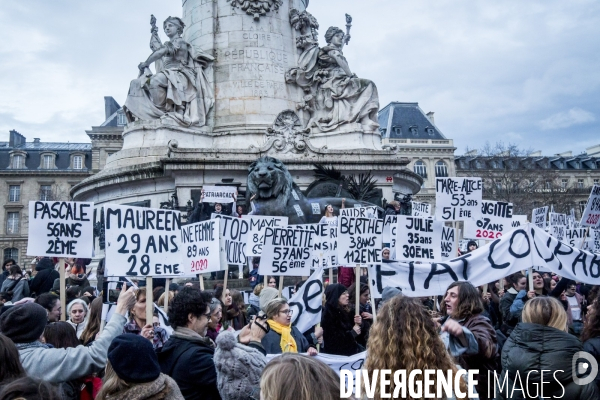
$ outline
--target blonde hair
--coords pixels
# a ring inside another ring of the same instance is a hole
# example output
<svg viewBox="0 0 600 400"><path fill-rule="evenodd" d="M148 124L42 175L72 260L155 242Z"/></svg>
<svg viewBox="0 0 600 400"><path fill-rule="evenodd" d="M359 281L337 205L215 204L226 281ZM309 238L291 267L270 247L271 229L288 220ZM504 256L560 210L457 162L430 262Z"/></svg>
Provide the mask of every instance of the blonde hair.
<svg viewBox="0 0 600 400"><path fill-rule="evenodd" d="M263 370L260 382L261 398L265 400L336 400L340 398L340 380L330 367L322 362L308 356L295 353L285 353L271 360Z"/></svg>
<svg viewBox="0 0 600 400"><path fill-rule="evenodd" d="M265 312L267 316L269 319L273 319L273 317L277 315L283 305L288 304L287 300L283 298L276 298L270 301L269 301L265 307Z"/></svg>
<svg viewBox="0 0 600 400"><path fill-rule="evenodd" d="M164 292L159 298L157 304L159 307L163 307L164 305L165 298L165 294L168 293L168 300L169 304L171 303L175 295L174 296L174 292L170 291L166 292Z"/></svg>
<svg viewBox="0 0 600 400"><path fill-rule="evenodd" d="M109 360L107 362L105 370L105 375L103 379L103 383L101 389L96 396L95 400L105 400L110 395L124 391L128 389L132 386L122 379L118 377L111 364Z"/></svg>
<svg viewBox="0 0 600 400"><path fill-rule="evenodd" d="M522 312L522 321L525 323L530 323L553 327L559 330L566 332L568 331L567 321L567 315L562 304L556 299L552 297L537 297L526 302Z"/></svg>
<svg viewBox="0 0 600 400"><path fill-rule="evenodd" d="M259 296L261 292L264 287L264 284L260 283L258 283L255 287L253 291L253 294L257 296Z"/></svg>
<svg viewBox="0 0 600 400"><path fill-rule="evenodd" d="M445 371L452 370L454 375L458 371L455 363L438 334L436 326L426 309L418 300L405 296L396 296L387 302L378 313L376 322L371 328L368 341L368 350L364 368L372 375L373 371L377 369L400 370L405 369L409 371L416 370L439 369ZM461 391L467 393L467 387L465 381L461 379L460 384ZM381 399L380 385L377 385L374 399ZM389 391L393 393L395 387L392 379ZM438 381L435 375L433 381Z"/></svg>

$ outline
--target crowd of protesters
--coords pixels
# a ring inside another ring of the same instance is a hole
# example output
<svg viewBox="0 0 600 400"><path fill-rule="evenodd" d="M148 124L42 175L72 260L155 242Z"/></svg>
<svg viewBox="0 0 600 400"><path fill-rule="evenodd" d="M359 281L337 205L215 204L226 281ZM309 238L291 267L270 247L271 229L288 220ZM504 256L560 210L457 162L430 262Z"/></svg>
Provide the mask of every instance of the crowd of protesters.
<svg viewBox="0 0 600 400"><path fill-rule="evenodd" d="M320 324L302 333L292 324L293 308L278 290L280 278L249 275L252 288L247 305L241 291L218 284L211 290L200 290L195 284L156 286L149 300L145 289L121 285L111 317L103 327L102 308L108 294L89 286L86 270L89 260L66 259L64 266L49 258L39 258L32 278L26 275L14 260L5 260L0 278L2 306L0 313L0 400L9 399L265 399L334 399L340 397L340 379L333 369L313 356L322 353L345 357L367 351L363 369L371 372L375 370L479 370L473 378L479 399L526 399L525 393L546 384L544 396L571 399L600 399L600 377L586 385L574 384L572 358L580 351L588 352L600 362L600 288L583 284L546 272L516 273L481 287L459 281L448 286L445 295L431 298L406 298L398 288L386 287L375 305L365 276L355 277L355 268L339 268L336 282L325 283ZM66 321L61 321L60 268L66 269ZM549 385L537 374L521 380L519 374L544 370L554 372L555 382ZM457 399L470 383L466 377L453 390ZM154 319L147 320L147 301L154 302ZM504 386L487 377L495 372ZM477 248L475 242L467 244L468 252ZM380 387L375 389L375 398L382 398ZM167 303L167 318L159 318ZM299 281L294 288L299 291L305 281ZM389 392L393 392L395 383L392 379ZM266 355L280 355L269 361ZM358 297L358 310L354 301Z"/></svg>

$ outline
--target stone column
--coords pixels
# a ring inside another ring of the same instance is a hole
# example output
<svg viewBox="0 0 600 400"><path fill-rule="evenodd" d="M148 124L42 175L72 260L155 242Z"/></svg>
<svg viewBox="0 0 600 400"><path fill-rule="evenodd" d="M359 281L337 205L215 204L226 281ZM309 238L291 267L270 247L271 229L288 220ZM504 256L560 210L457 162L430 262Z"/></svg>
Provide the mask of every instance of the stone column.
<svg viewBox="0 0 600 400"><path fill-rule="evenodd" d="M214 147L237 148L247 148L251 145L259 146L263 144L266 129L271 126L279 113L286 109L295 109L302 96L301 89L285 84L285 72L296 64L297 52L294 33L289 21L289 10L293 7L303 10L305 6L303 0L252 0L248 2L236 0L183 0L183 18L186 24L185 37L186 41L215 56L212 75L215 86L216 102L209 125L213 125Z"/></svg>

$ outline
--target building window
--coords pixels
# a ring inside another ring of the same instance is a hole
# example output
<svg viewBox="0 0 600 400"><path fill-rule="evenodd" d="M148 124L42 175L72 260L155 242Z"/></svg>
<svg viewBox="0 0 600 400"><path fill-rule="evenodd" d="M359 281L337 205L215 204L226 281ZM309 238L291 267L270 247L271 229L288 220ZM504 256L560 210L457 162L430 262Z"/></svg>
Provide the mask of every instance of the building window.
<svg viewBox="0 0 600 400"><path fill-rule="evenodd" d="M583 189L584 187L584 179L578 179L577 184L577 188L579 189Z"/></svg>
<svg viewBox="0 0 600 400"><path fill-rule="evenodd" d="M579 202L580 213L583 214L587 205L587 200L584 200Z"/></svg>
<svg viewBox="0 0 600 400"><path fill-rule="evenodd" d="M76 155L74 156L73 157L73 169L82 169L83 167L83 157L80 155Z"/></svg>
<svg viewBox="0 0 600 400"><path fill-rule="evenodd" d="M7 234L18 234L19 232L19 223L20 221L19 212L8 212L7 214L6 231Z"/></svg>
<svg viewBox="0 0 600 400"><path fill-rule="evenodd" d="M551 190L552 188L552 182L550 181L546 181L545 184L545 189L547 190Z"/></svg>
<svg viewBox="0 0 600 400"><path fill-rule="evenodd" d="M54 165L53 158L55 158L51 155L45 154L47 155L43 155L42 162L42 168L45 169L53 169Z"/></svg>
<svg viewBox="0 0 600 400"><path fill-rule="evenodd" d="M414 172L424 178L427 178L427 169L425 164L423 161L419 160L420 161L416 161L414 165Z"/></svg>
<svg viewBox="0 0 600 400"><path fill-rule="evenodd" d="M417 136L418 134L418 127L415 125L413 125L409 127L409 130L412 135Z"/></svg>
<svg viewBox="0 0 600 400"><path fill-rule="evenodd" d="M14 155L12 159L12 168L15 169L20 169L24 168L25 165L24 160L24 156L22 155Z"/></svg>
<svg viewBox="0 0 600 400"><path fill-rule="evenodd" d="M18 265L18 258L19 252L17 248L7 248L5 249L4 250L3 257L3 261L5 261L9 259L13 259Z"/></svg>
<svg viewBox="0 0 600 400"><path fill-rule="evenodd" d="M446 163L442 161L438 161L435 165L435 169L436 177L448 177L448 172Z"/></svg>
<svg viewBox="0 0 600 400"><path fill-rule="evenodd" d="M9 188L9 202L19 202L20 200L20 185L10 185Z"/></svg>
<svg viewBox="0 0 600 400"><path fill-rule="evenodd" d="M561 182L561 187L562 189L566 189L568 185L568 179L562 179Z"/></svg>
<svg viewBox="0 0 600 400"><path fill-rule="evenodd" d="M402 134L401 127L399 126L394 126L393 129L395 135L400 136Z"/></svg>
<svg viewBox="0 0 600 400"><path fill-rule="evenodd" d="M599 185L600 180L598 179L594 179L593 182L594 185Z"/></svg>
<svg viewBox="0 0 600 400"><path fill-rule="evenodd" d="M41 185L40 188L40 201L51 201L52 199L52 186L50 185Z"/></svg>
<svg viewBox="0 0 600 400"><path fill-rule="evenodd" d="M121 111L117 113L117 124L118 126L122 126L126 125L127 121L126 122L126 117L124 112Z"/></svg>

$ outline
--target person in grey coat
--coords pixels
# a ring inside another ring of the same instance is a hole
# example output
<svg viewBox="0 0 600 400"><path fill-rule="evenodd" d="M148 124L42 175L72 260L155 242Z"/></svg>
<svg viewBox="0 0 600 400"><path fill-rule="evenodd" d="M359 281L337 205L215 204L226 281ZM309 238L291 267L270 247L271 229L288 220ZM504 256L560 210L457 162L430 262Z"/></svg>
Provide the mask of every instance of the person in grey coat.
<svg viewBox="0 0 600 400"><path fill-rule="evenodd" d="M23 276L21 268L17 265L12 265L9 270L9 274L2 284L0 289L0 293L7 293L12 297L11 301L14 303L30 295L30 292L28 280L25 276Z"/></svg>
<svg viewBox="0 0 600 400"><path fill-rule="evenodd" d="M0 316L0 332L11 339L18 349L21 362L28 376L41 379L54 384L85 377L104 368L106 364L108 348L114 338L121 334L127 321L125 317L126 312L135 302L135 296L133 288L126 290L125 284L118 299L114 314L98 338L88 347L81 345L74 348L51 348L47 345L39 342L47 322L47 310L35 303L28 303L15 306Z"/></svg>

